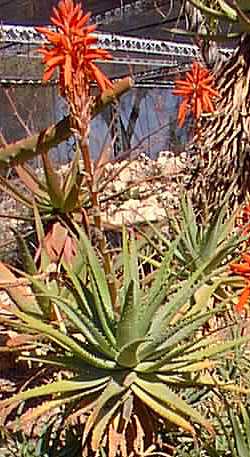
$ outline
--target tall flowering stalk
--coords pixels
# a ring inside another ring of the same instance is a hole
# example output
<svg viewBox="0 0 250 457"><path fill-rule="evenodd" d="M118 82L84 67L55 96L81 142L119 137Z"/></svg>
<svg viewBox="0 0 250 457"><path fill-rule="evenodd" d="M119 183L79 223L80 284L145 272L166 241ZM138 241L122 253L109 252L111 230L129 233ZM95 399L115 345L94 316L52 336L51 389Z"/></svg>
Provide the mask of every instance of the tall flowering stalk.
<svg viewBox="0 0 250 457"><path fill-rule="evenodd" d="M214 87L214 76L204 67L199 63L195 61L192 65L190 71L186 72L185 79L177 80L176 79L173 94L179 96L184 97L179 107L178 120L179 127L183 127L188 114L191 114L194 120L194 127L193 132L195 136L194 139L200 150L200 168L205 162L201 146L202 141L201 134L201 124L199 121L203 113L213 113L215 109L213 98L219 96L219 92ZM200 192L203 205L203 215L204 223L209 217L209 210L206 199L206 192Z"/></svg>
<svg viewBox="0 0 250 457"><path fill-rule="evenodd" d="M56 69L59 69L59 80L60 94L66 99L69 104L73 130L76 136L78 147L80 148L85 169L86 179L92 202L94 224L98 234L99 247L103 255L105 272L111 278L111 267L108 255L106 255L106 241L102 231L98 194L91 158L88 141L91 110L93 102L90 92L90 86L94 81L101 92L113 87L111 82L95 63L96 60L106 60L112 57L107 51L97 47L97 37L93 33L96 29L96 25L89 25L90 13L84 14L80 3L75 4L73 0L60 0L57 6L53 8L50 20L57 30L47 27L37 27L37 31L44 35L48 43L37 50L43 55L43 63L46 65L43 78L45 82L51 79ZM115 294L113 289L112 293L113 301L115 301Z"/></svg>
<svg viewBox="0 0 250 457"><path fill-rule="evenodd" d="M112 57L107 51L96 47L97 41L97 37L92 33L96 30L96 25L88 25L90 14L84 14L80 4L74 4L74 0L61 0L57 7L53 7L53 11L50 19L53 25L57 27L56 31L46 27L37 27L37 30L45 36L49 43L37 50L43 55L43 62L46 66L43 78L46 82L51 78L55 70L59 67L60 83L60 92L62 96L66 97L71 109L71 113L74 120L73 126L79 134L82 142L87 140L90 117L91 102L90 93L90 83L95 81L102 92L108 88L112 88L112 84L95 63L96 59L106 60ZM82 148L82 153L86 171L89 176L89 183L91 183L91 166L90 155L86 153L86 148Z"/></svg>
<svg viewBox="0 0 250 457"><path fill-rule="evenodd" d="M87 139L90 116L91 101L90 94L90 83L95 81L102 92L108 88L112 88L112 84L109 80L95 64L96 59L106 60L112 57L107 51L94 47L97 43L97 37L92 33L96 30L96 25L88 25L90 14L84 14L80 4L74 4L74 0L61 0L57 7L53 7L51 18L52 24L57 27L56 31L46 27L37 27L37 31L41 33L46 37L48 44L37 50L43 55L43 62L46 66L43 78L46 82L52 77L56 69L59 68L60 91L61 95L65 97L69 103L74 121L73 126L80 135L81 139ZM86 153L86 148L82 148L82 153L86 171L90 178L91 175L91 166L90 155Z"/></svg>

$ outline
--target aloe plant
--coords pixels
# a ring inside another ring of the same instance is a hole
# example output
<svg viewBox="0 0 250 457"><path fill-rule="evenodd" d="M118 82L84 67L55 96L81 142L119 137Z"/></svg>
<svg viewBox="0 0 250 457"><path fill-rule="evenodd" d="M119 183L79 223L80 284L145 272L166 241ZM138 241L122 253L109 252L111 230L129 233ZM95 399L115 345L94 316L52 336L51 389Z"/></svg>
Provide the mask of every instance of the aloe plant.
<svg viewBox="0 0 250 457"><path fill-rule="evenodd" d="M79 151L76 151L75 157L70 166L64 178L57 172L56 172L46 150L42 152L43 166L43 177L36 176L33 169L26 164L16 166L15 169L21 182L25 186L25 190L23 191L9 180L0 176L0 188L8 193L29 209L33 209L34 203L43 216L52 217L55 212L62 214L70 212L81 208L86 203L87 197L87 191L84 192L83 179L79 169L79 160L80 158Z"/></svg>
<svg viewBox="0 0 250 457"><path fill-rule="evenodd" d="M213 213L207 222L201 222L195 213L190 200L186 197L183 197L180 202L180 215L179 222L177 218L170 219L170 226L173 230L174 236L180 236L180 242L176 251L176 255L181 264L187 266L190 271L194 271L207 260L207 266L204 273L209 274L227 262L229 256L233 253L243 240L238 233L233 232L235 215L230 218L226 218L226 205L224 204Z"/></svg>
<svg viewBox="0 0 250 457"><path fill-rule="evenodd" d="M220 411L216 411L217 407L213 411L218 423L217 432L214 443L206 439L203 444L201 453L207 451L205 455L213 457L248 457L250 454L250 419L249 408L241 402L238 406L229 404L226 399L221 399Z"/></svg>
<svg viewBox="0 0 250 457"><path fill-rule="evenodd" d="M226 217L226 207L224 203L215 213L210 215L210 219L206 223L199 220L188 197L184 196L180 201L180 210L177 217L167 214L167 222L163 223L168 226L168 233L166 236L161 228L149 222L147 231L138 230L144 240L140 242L142 253L145 246L151 246L151 250L155 254L152 263L156 266L158 259L162 259L166 250L168 250L171 244L170 238L174 239L178 238L179 242L175 247L174 252L175 258L184 277L197 270L206 262L206 267L201 274L215 277L221 273L227 264L232 255L233 256L245 239L238 231L234 230L234 215L230 218ZM151 262L150 255L148 252L147 255L140 254L145 262ZM223 278L227 281L227 277Z"/></svg>
<svg viewBox="0 0 250 457"><path fill-rule="evenodd" d="M6 192L24 207L26 207L29 218L36 228L36 232L39 244L37 247L37 256L42 247L44 246L51 261L58 262L62 256L67 256L67 251L71 258L75 250L73 241L68 232L67 226L70 225L70 221L76 218L83 223L88 232L88 226L86 212L86 208L90 206L90 194L84 180L84 174L80 168L80 152L77 146L74 159L68 167L68 169L64 176L56 170L48 155L48 151L42 150L43 171L36 174L33 169L26 164L16 166L15 170L24 189L20 189L20 185L15 185L12 181L7 178L0 176L0 189ZM22 239L17 232L15 234L19 245L23 245ZM44 226L41 230L42 222ZM42 221L38 222L41 217Z"/></svg>
<svg viewBox="0 0 250 457"><path fill-rule="evenodd" d="M53 228L56 229L52 240L47 238L46 242L44 227L39 213L36 206L34 206L34 212L36 231L39 247L39 258L35 259L31 252L25 239L16 230L15 232L21 261L23 270L20 271L0 261L0 288L6 291L14 306L27 313L33 315L39 315L45 319L57 319L60 314L55 303L50 299L50 295L60 297L69 297L70 291L65 283L60 279L63 275L62 263L70 265L71 270L83 279L86 274L86 269L80 251L77 252L77 242L70 233L68 228L54 223ZM66 244L71 239L71 245ZM75 299L71 293L71 300Z"/></svg>
<svg viewBox="0 0 250 457"><path fill-rule="evenodd" d="M4 418L11 405L34 398L51 398L21 416L20 421L21 426L58 407L65 407L65 421L69 423L89 411L83 426L82 437L83 449L87 446L95 452L105 445L105 437L119 435L119 439L108 443L118 449L124 446L135 450L139 439L157 416L183 429L195 437L198 425L213 433L213 425L183 398L181 392L190 387L199 389L203 387L240 392L245 390L233 384L226 384L209 375L209 368L215 368L218 360L224 353L242 343L246 338L218 343L212 336L199 337L198 331L216 311L205 312L190 305L190 299L203 283L199 278L206 267L206 262L188 278L173 287L176 277L172 268L174 248L168 250L150 287L143 288L140 282L140 269L134 240L129 241L125 230L123 238L123 285L118 291L118 301L114 310L107 279L93 248L82 229L75 227L78 233L78 249L88 268L88 279L87 283L65 263L64 267L67 277L67 288L70 292L69 296L52 295L44 289L43 294L57 306L63 316L63 328L48 323L45 319L15 307L13 311L18 320L9 322L17 328L42 335L51 342L52 351L45 358L32 355L31 360L52 365L56 368L71 370L73 378L57 380L48 384L26 390L0 403ZM181 311L185 305L186 311L184 318Z"/></svg>
<svg viewBox="0 0 250 457"><path fill-rule="evenodd" d="M222 415L217 412L215 414L220 425L221 431L223 433L225 440L224 442L225 456L227 451L234 457L246 457L250 455L250 420L249 407L240 402L238 406L230 404L225 398L224 403L224 414Z"/></svg>
<svg viewBox="0 0 250 457"><path fill-rule="evenodd" d="M35 174L34 170L26 164L16 166L15 170L24 189L20 189L20 183L17 185L7 178L0 176L0 188L23 205L30 213L30 220L35 223L37 235L39 231L37 225L41 226L41 222L37 223L38 219L38 215L46 225L44 231L43 236L38 236L39 240L39 250L44 244L51 259L57 261L60 257L60 253L68 251L74 251L73 241L68 232L68 227L76 220L83 225L87 233L89 233L89 226L91 223L97 226L96 221L97 217L86 214L94 205L99 206L99 201L97 195L99 191L102 191L105 185L103 176L105 167L109 160L107 150L104 146L101 151L98 159L93 165L90 176L86 171L85 163L80 159L81 155L80 147L77 141L76 146L75 156L64 175L61 171L57 171L53 163L48 156L48 151L44 149L41 154L44 168ZM106 181L108 182L111 178L107 176Z"/></svg>
<svg viewBox="0 0 250 457"><path fill-rule="evenodd" d="M234 457L246 457L250 455L250 416L246 407L241 403L240 407L242 423L240 420L239 416L231 410L229 412L233 433L234 447Z"/></svg>

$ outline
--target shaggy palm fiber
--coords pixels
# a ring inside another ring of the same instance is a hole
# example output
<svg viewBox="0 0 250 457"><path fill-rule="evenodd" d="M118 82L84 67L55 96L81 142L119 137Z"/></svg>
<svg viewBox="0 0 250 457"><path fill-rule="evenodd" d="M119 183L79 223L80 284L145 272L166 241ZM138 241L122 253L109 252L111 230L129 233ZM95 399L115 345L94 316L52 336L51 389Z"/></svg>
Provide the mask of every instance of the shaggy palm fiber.
<svg viewBox="0 0 250 457"><path fill-rule="evenodd" d="M196 207L202 212L215 209L221 204L225 197L226 193L230 192L229 201L231 207L244 201L250 189L250 103L250 35L245 35L242 39L240 44L230 59L223 62L215 75L216 85L220 95L216 105L216 112L203 119L197 130L194 140L197 150L197 168L190 183L192 198Z"/></svg>

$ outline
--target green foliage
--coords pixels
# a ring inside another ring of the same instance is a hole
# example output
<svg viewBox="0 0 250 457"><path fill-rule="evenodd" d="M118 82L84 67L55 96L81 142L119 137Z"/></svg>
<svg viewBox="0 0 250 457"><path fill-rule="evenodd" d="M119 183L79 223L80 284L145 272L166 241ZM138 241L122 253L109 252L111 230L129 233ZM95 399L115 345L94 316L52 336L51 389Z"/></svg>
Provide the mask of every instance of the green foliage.
<svg viewBox="0 0 250 457"><path fill-rule="evenodd" d="M34 361L69 370L72 374L71 379L58 379L49 384L36 387L18 393L12 397L1 402L3 410L17 403L34 398L41 399L42 403L21 416L20 426L56 408L64 408L67 423L83 414L86 410L90 411L83 427L83 447L89 445L94 453L105 444L105 436L120 429L121 441L116 444L117 448L122 445L131 446L126 434L139 435L139 425L143 429L145 410L152 418L156 415L195 436L199 427L206 429L209 433L213 433L213 425L179 393L191 388L199 390L203 388L243 392L243 388L231 383L227 384L210 375L208 370L216 367L224 353L243 343L247 338L218 342L215 335L199 336L199 329L217 312L192 308L192 296L204 285L205 279L201 279L212 260L204 261L187 279L176 282L176 272L172 269L175 249L170 246L154 276L150 286L143 286L140 276L140 269L135 240L129 238L124 230L122 259L123 273L123 283L118 291L116 309L113 308L108 281L94 250L84 231L75 224L74 229L77 233L78 250L87 268L87 278L64 262L67 294L59 294L43 287L42 296L52 302L58 309L63 317L63 326L54 325L39 315L33 315L20 307L14 308L13 312L18 320L9 324L41 335L50 342L51 351L45 358L34 354L29 358ZM37 288L40 281L35 278Z"/></svg>
<svg viewBox="0 0 250 457"><path fill-rule="evenodd" d="M237 0L230 1L226 0L189 0L185 5L189 19L193 22L191 31L177 28L165 28L165 30L171 33L191 38L195 38L198 34L203 39L209 41L217 41L218 43L236 39L240 37L242 33L249 33L250 27L249 2L246 0L241 1Z"/></svg>
<svg viewBox="0 0 250 457"><path fill-rule="evenodd" d="M59 252L56 270L47 248L44 227L40 215L36 206L33 207L36 231L40 251L39 262L35 262L34 258L31 254L27 243L19 233L15 232L16 237L19 248L20 260L23 267L23 272L17 269L0 262L0 276L1 288L7 292L14 305L18 309L31 315L39 315L43 319L53 320L56 314L60 321L60 311L50 297L55 296L59 298L66 298L70 296L72 303L76 300L73 293L67 287L66 281L60 281L64 274L62 264L64 261L64 254L66 250L62 239L62 235L71 238L68 229L62 227L66 232L58 231L55 234L52 247L55 252L57 247ZM77 274L81 274L82 280L86 275L86 266L79 250L72 255L69 247L67 254L70 261L70 270L68 264L69 274L71 268Z"/></svg>
<svg viewBox="0 0 250 457"><path fill-rule="evenodd" d="M250 417L249 413L242 403L240 406L241 417L242 423L240 420L239 416L232 411L233 410L229 411L231 424L232 424L234 442L236 451L235 453L235 457L246 457L250 455Z"/></svg>
<svg viewBox="0 0 250 457"><path fill-rule="evenodd" d="M21 190L8 179L0 176L0 188L8 193L18 201L28 208L32 210L34 203L43 216L51 216L56 212L61 213L68 213L74 210L78 210L87 202L88 198L86 189L82 186L83 182L83 175L80 174L79 165L79 161L80 155L77 149L75 157L70 166L64 178L55 170L48 156L48 152L44 150L42 154L43 164L43 177L36 176L33 170L27 164L15 166L16 172L25 190Z"/></svg>
<svg viewBox="0 0 250 457"><path fill-rule="evenodd" d="M224 436L223 445L224 451L224 455L230 455L226 453L229 452L232 457L246 457L250 455L250 419L249 408L242 403L241 401L239 405L230 404L225 398L224 403L224 413L215 413L217 419L220 425L221 431Z"/></svg>
<svg viewBox="0 0 250 457"><path fill-rule="evenodd" d="M212 407L209 411L209 415L213 421L216 431L216 433L212 439L205 434L204 433L200 442L195 444L191 439L183 434L179 434L175 439L178 443L174 456L178 457L182 457L190 455L200 457L246 457L250 455L250 421L249 406L244 406L243 402L238 403L233 401L229 403L225 397L221 396L219 403L217 399L213 399L211 403Z"/></svg>
<svg viewBox="0 0 250 457"><path fill-rule="evenodd" d="M249 2L245 0L235 0L232 2L225 0L220 0L217 2L213 2L206 0L190 0L190 3L201 11L202 14L210 19L218 19L231 24L236 24L238 28L241 32L249 32L250 28L249 6ZM219 38L224 37L221 32ZM224 34L225 40L227 38ZM213 38L216 39L216 37Z"/></svg>
<svg viewBox="0 0 250 457"><path fill-rule="evenodd" d="M229 259L241 245L244 239L237 232L233 232L234 216L227 220L225 205L218 209L215 214L211 215L209 220L203 223L199 219L195 213L189 199L184 196L180 201L180 211L178 217L168 215L169 230L171 234L171 238L179 240L174 249L174 256L177 263L178 267L184 278L196 271L201 267L201 275L207 278L206 282L210 281L214 278L220 276L219 282L226 282L230 283L231 278L226 277L221 277L221 273L225 270ZM140 232L144 238L144 243L141 243L142 248L149 245L158 258L162 259L165 251L169 249L172 242L169 240L169 236L165 235L156 225L149 224L150 228L146 233ZM148 254L148 258L144 257L144 261L151 262ZM157 259L151 263L157 266ZM203 269L204 263L206 265Z"/></svg>

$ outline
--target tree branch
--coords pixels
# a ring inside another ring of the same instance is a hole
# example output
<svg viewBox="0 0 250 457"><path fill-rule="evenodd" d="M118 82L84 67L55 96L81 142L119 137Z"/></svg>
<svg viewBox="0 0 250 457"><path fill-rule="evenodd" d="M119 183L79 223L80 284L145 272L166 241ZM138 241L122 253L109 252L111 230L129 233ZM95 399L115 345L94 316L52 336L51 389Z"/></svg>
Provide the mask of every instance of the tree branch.
<svg viewBox="0 0 250 457"><path fill-rule="evenodd" d="M0 168L6 168L14 166L33 158L41 153L43 149L50 149L58 145L72 136L70 117L68 116L59 122L49 127L34 135L25 138L0 149ZM105 91L99 96L95 100L91 116L93 118L98 114L109 104L120 97L123 94L133 87L133 80L129 77L127 77L114 84L113 89L109 89Z"/></svg>
<svg viewBox="0 0 250 457"><path fill-rule="evenodd" d="M189 0L190 3L194 6L200 10L205 14L206 14L211 17L223 18L227 15L222 11L216 10L205 5L203 1L201 0ZM233 16L227 16L227 19L233 21L231 22L235 22L237 20L237 16L231 15Z"/></svg>

